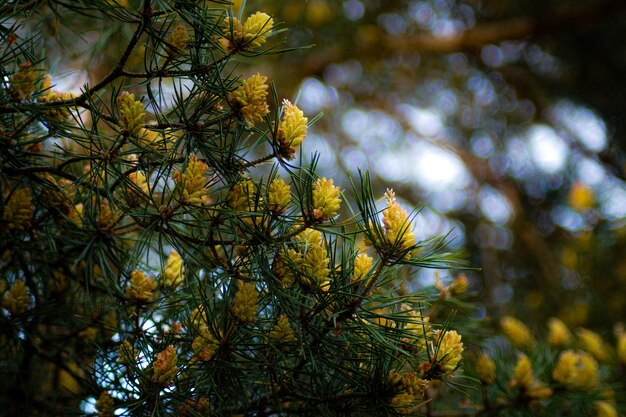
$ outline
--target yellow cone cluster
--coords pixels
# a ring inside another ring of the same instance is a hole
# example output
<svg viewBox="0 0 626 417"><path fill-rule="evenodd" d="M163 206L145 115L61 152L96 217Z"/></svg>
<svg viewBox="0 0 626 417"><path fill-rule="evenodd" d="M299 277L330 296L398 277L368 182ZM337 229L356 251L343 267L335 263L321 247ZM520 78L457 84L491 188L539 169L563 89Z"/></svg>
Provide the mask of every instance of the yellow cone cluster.
<svg viewBox="0 0 626 417"><path fill-rule="evenodd" d="M466 275L461 274L454 279L448 288L449 292L452 296L458 296L467 293L469 286L469 281Z"/></svg>
<svg viewBox="0 0 626 417"><path fill-rule="evenodd" d="M173 177L176 183L178 191L180 194L180 202L184 204L193 205L205 205L209 203L208 189L206 188L207 180L206 175L208 171L208 165L204 162L198 159L195 155L191 155L184 173L177 171L173 172Z"/></svg>
<svg viewBox="0 0 626 417"><path fill-rule="evenodd" d="M269 333L268 337L272 341L276 343L286 343L291 342L296 340L295 334L290 325L289 320L287 316L283 314L279 316L276 324Z"/></svg>
<svg viewBox="0 0 626 417"><path fill-rule="evenodd" d="M268 90L269 86L266 83L267 77L259 74L255 74L242 82L242 84L231 94L232 100L238 109L242 118L247 122L248 126L253 126L257 121L261 121L265 115L269 114L269 108L267 101Z"/></svg>
<svg viewBox="0 0 626 417"><path fill-rule="evenodd" d="M614 405L613 405L607 401L597 401L594 403L595 413L595 417L619 417L618 413Z"/></svg>
<svg viewBox="0 0 626 417"><path fill-rule="evenodd" d="M103 391L98 398L96 402L96 408L98 412L98 417L114 417L115 408L115 404L113 399L110 394L105 391Z"/></svg>
<svg viewBox="0 0 626 417"><path fill-rule="evenodd" d="M270 34L274 23L272 18L264 12L256 12L247 19L243 26L243 41L245 46L252 49L257 48L264 44L268 35Z"/></svg>
<svg viewBox="0 0 626 417"><path fill-rule="evenodd" d="M119 126L125 131L133 135L137 135L141 130L143 126L145 114L145 110L141 102L135 100L135 95L125 91L118 96L119 116Z"/></svg>
<svg viewBox="0 0 626 417"><path fill-rule="evenodd" d="M146 175L140 171L130 173L128 179L135 185L129 185L127 190L129 194L129 202L132 203L138 202L146 198L146 196L150 195L150 191L147 180Z"/></svg>
<svg viewBox="0 0 626 417"><path fill-rule="evenodd" d="M517 363L514 368L513 372L513 376L508 385L512 388L518 388L526 399L531 401L538 400L543 400L549 398L552 394L552 390L540 381L535 379L531 361L525 354L520 354Z"/></svg>
<svg viewBox="0 0 626 417"><path fill-rule="evenodd" d="M501 318L500 323L503 333L511 342L514 346L524 349L530 348L536 343L530 331L520 320L510 316L505 316Z"/></svg>
<svg viewBox="0 0 626 417"><path fill-rule="evenodd" d="M20 188L13 192L9 198L8 202L5 203L2 215L2 220L9 231L14 230L23 230L29 226L33 215L33 209L31 201L31 193L29 189L25 188Z"/></svg>
<svg viewBox="0 0 626 417"><path fill-rule="evenodd" d="M52 78L49 74L44 77L42 89L47 91L39 99L42 103L46 103L72 99L72 94L57 91L51 89ZM70 115L70 106L59 106L50 108L45 111L46 116L50 119L62 122L68 119Z"/></svg>
<svg viewBox="0 0 626 417"><path fill-rule="evenodd" d="M578 342L582 349L586 351L592 355L595 359L601 362L605 362L609 359L610 353L607 346L603 340L600 335L588 329L582 328L577 330Z"/></svg>
<svg viewBox="0 0 626 417"><path fill-rule="evenodd" d="M408 335L402 339L403 343L413 347L418 351L422 351L426 348L426 343L432 339L432 328L430 324L430 317L424 315L422 311L413 309L408 305L402 303L401 310L404 311L407 317L407 321L404 325L404 329Z"/></svg>
<svg viewBox="0 0 626 417"><path fill-rule="evenodd" d="M232 35L230 49L234 49L253 50L263 45L266 41L267 36L271 33L274 23L272 18L264 12L257 12L246 19L243 24L235 17L232 18ZM224 22L224 31L228 36L231 32L231 20L228 16Z"/></svg>
<svg viewBox="0 0 626 417"><path fill-rule="evenodd" d="M31 62L21 63L18 71L11 76L11 91L12 97L16 100L22 100L29 99L35 89L35 85L38 77L37 71L33 69Z"/></svg>
<svg viewBox="0 0 626 417"><path fill-rule="evenodd" d="M399 413L404 414L410 413L412 408L420 402L429 384L429 382L420 378L418 378L416 372L409 372L402 374L392 371L389 378L389 381L395 395L391 399L391 405L393 405Z"/></svg>
<svg viewBox="0 0 626 417"><path fill-rule="evenodd" d="M172 250L169 254L164 267L161 273L161 276L163 281L163 285L168 288L175 288L179 286L183 283L185 270L184 271L183 260L178 251Z"/></svg>
<svg viewBox="0 0 626 417"><path fill-rule="evenodd" d="M185 27L181 25L177 25L175 29L170 34L167 40L167 42L170 46L167 51L170 57L175 57L188 48L189 38L188 32Z"/></svg>
<svg viewBox="0 0 626 417"><path fill-rule="evenodd" d="M207 326L201 326L200 330L200 334L193 340L192 345L192 349L194 353L194 358L199 361L206 362L212 359L216 352L219 345L219 341L209 330Z"/></svg>
<svg viewBox="0 0 626 417"><path fill-rule="evenodd" d="M319 288L325 291L330 288L330 278L329 260L326 248L326 244L322 233L317 230L311 229L307 229L299 234L293 239L297 247L280 251L274 263L273 268L274 273L284 286L290 285L296 279L300 284L309 289L315 289Z"/></svg>
<svg viewBox="0 0 626 417"><path fill-rule="evenodd" d="M120 210L117 210L112 207L108 200L103 199L96 205L97 209L97 213L96 220L97 225L100 230L110 230L115 227L122 217L124 213Z"/></svg>
<svg viewBox="0 0 626 417"><path fill-rule="evenodd" d="M172 132L170 128L162 132L141 128L138 136L140 140L140 144L144 147L154 152L163 153L167 152L180 135L180 131Z"/></svg>
<svg viewBox="0 0 626 417"><path fill-rule="evenodd" d="M462 359L462 353L464 349L460 334L453 330L449 330L442 334L441 330L435 332L433 344L435 345L436 354L435 359L445 373L449 373L455 370Z"/></svg>
<svg viewBox="0 0 626 417"><path fill-rule="evenodd" d="M231 17L233 18L227 16L224 20L223 26L225 34L228 36L232 35L230 42L229 49L234 49L240 47L243 36L243 25L240 20L236 17Z"/></svg>
<svg viewBox="0 0 626 417"><path fill-rule="evenodd" d="M325 241L321 232L317 230L308 229L297 236L297 241L299 242L300 254L302 258L301 267L301 272L296 275L302 284L312 289L317 288L321 288L327 290L330 283L329 278L330 271L329 266L329 260L326 248Z"/></svg>
<svg viewBox="0 0 626 417"><path fill-rule="evenodd" d="M202 397L204 398L193 399L189 399L181 406L179 408L180 413L176 415L179 417L186 417L207 416L211 414L211 403L208 398Z"/></svg>
<svg viewBox="0 0 626 417"><path fill-rule="evenodd" d="M152 362L154 373L152 377L153 382L157 383L163 386L168 385L171 383L178 371L176 351L173 345L168 345L166 349L156 355L156 359Z"/></svg>
<svg viewBox="0 0 626 417"><path fill-rule="evenodd" d="M496 375L496 364L487 354L483 353L479 357L476 366L476 372L481 382L485 384L491 384L495 381Z"/></svg>
<svg viewBox="0 0 626 417"><path fill-rule="evenodd" d="M340 194L340 188L334 184L332 179L318 178L313 185L313 215L316 220L324 221L332 218L337 215L340 208L341 201Z"/></svg>
<svg viewBox="0 0 626 417"><path fill-rule="evenodd" d="M126 289L126 296L128 300L138 303L149 303L153 301L154 297L154 292L156 285L154 278L150 277L148 278L142 271L136 270L131 273L130 285Z"/></svg>
<svg viewBox="0 0 626 417"><path fill-rule="evenodd" d="M434 286L439 290L441 299L446 299L452 296L457 296L462 295L466 293L469 287L469 282L467 277L463 273L456 278L447 286L442 282L437 271L435 275L435 282Z"/></svg>
<svg viewBox="0 0 626 417"><path fill-rule="evenodd" d="M57 107L48 109L45 113L48 118L54 120L62 122L67 120L71 114L69 107L65 106L61 106ZM49 101L50 102L64 100L68 100L72 98L72 94L53 91L49 91L51 92L40 98L41 102Z"/></svg>
<svg viewBox="0 0 626 417"><path fill-rule="evenodd" d="M10 290L4 293L2 305L12 314L22 314L27 310L30 299L30 294L28 288L23 280L16 280L13 284Z"/></svg>
<svg viewBox="0 0 626 417"><path fill-rule="evenodd" d="M550 345L557 347L562 347L570 343L572 339L572 335L570 331L565 323L559 319L552 317L548 322L548 335L547 340Z"/></svg>
<svg viewBox="0 0 626 417"><path fill-rule="evenodd" d="M274 261L272 271L284 287L288 286L294 282L297 272L304 261L304 259L301 253L290 247L286 252L281 250Z"/></svg>
<svg viewBox="0 0 626 417"><path fill-rule="evenodd" d="M210 321L207 313L205 305L200 305L193 309L189 316L188 323L188 327L193 329L200 333L202 328L207 326Z"/></svg>
<svg viewBox="0 0 626 417"><path fill-rule="evenodd" d="M365 277L367 273L371 270L373 263L374 259L364 252L360 252L354 259L354 268L353 272L352 281L355 282L360 280Z"/></svg>
<svg viewBox="0 0 626 417"><path fill-rule="evenodd" d="M235 185L229 190L227 198L227 203L229 207L236 211L243 212L254 212L262 208L263 200L257 193L257 189L255 183L251 180L246 178ZM257 220L261 222L261 218L253 215L240 215L240 219L249 226L253 226Z"/></svg>
<svg viewBox="0 0 626 417"><path fill-rule="evenodd" d="M254 323L256 320L256 315L259 303L259 294L254 283L243 283L239 282L238 289L235 295L233 304L231 307L231 312L238 321L244 324Z"/></svg>
<svg viewBox="0 0 626 417"><path fill-rule="evenodd" d="M254 209L256 197L255 184L249 179L244 179L229 190L227 200L229 207L237 211L250 211Z"/></svg>
<svg viewBox="0 0 626 417"><path fill-rule="evenodd" d="M387 207L384 211L383 216L383 221L386 243L400 251L408 248L416 243L415 236L412 230L412 226L409 220L408 213L400 207L395 198L395 193L389 188L385 194L387 203Z"/></svg>
<svg viewBox="0 0 626 417"><path fill-rule="evenodd" d="M282 119L279 126L278 135L279 148L281 157L288 159L293 159L298 148L306 138L308 118L305 117L303 112L296 106L292 104L288 99L283 100L283 110Z"/></svg>
<svg viewBox="0 0 626 417"><path fill-rule="evenodd" d="M75 396L80 393L83 388L81 382L85 375L85 371L75 362L69 362L67 365L67 369L60 369L58 376L58 385L60 390L63 394L67 394Z"/></svg>
<svg viewBox="0 0 626 417"><path fill-rule="evenodd" d="M557 381L561 383L567 388L572 390L589 391L595 388L599 385L599 375L598 364L592 356L585 352L576 352L572 350L566 350L560 354L556 365L552 373L552 377Z"/></svg>
<svg viewBox="0 0 626 417"><path fill-rule="evenodd" d="M276 178L269 184L268 189L268 204L271 211L278 212L282 212L289 204L292 198L290 185L280 178Z"/></svg>

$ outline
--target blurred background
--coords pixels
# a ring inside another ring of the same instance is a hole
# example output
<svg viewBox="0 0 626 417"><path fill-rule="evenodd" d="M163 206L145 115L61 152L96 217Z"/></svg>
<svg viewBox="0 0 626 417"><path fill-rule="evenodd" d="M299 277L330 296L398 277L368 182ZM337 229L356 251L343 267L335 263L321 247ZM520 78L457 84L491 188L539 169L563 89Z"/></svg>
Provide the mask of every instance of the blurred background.
<svg viewBox="0 0 626 417"><path fill-rule="evenodd" d="M481 270L467 272L481 305L477 317L495 317L514 313L536 329L550 316L558 316L571 326L586 325L608 336L616 320L626 317L626 41L626 2L618 0L254 0L244 5L244 18L258 10L272 15L288 32L275 35L271 49L301 48L287 54L269 55L262 59L240 60L240 70L265 73L274 82L280 97L295 98L310 119L322 112L323 116L311 129L304 148L308 158L318 151L320 174L331 177L349 191L348 175L357 176L357 168L370 170L377 194L393 187L405 207L422 208L416 222L416 235L421 239L450 232L451 246L468 254L468 264ZM87 42L111 43L96 55L77 47L73 60L54 58L62 40L77 33L62 33L54 9L42 9L39 29L44 36L55 78L65 91L79 90L84 82L102 79L120 52L115 46L131 35L101 21L79 33ZM415 284L432 284L435 271L423 271Z"/></svg>
<svg viewBox="0 0 626 417"><path fill-rule="evenodd" d="M358 168L370 170L376 192L382 195L386 187L394 188L406 206L423 207L415 227L419 239L451 231L451 245L468 253L469 264L482 270L468 273L482 303L478 316L518 315L536 329L550 316L558 316L571 325L586 325L608 335L615 321L626 317L626 104L626 2L594 0L464 0L338 0L280 1L247 2L246 12L265 10L288 27L287 47L313 46L267 61L268 69L282 96L295 97L309 117L323 111L324 117L312 127L304 150L320 152L320 173L334 178L348 190L347 172L356 177ZM418 281L429 284L433 279L433 271L423 271Z"/></svg>

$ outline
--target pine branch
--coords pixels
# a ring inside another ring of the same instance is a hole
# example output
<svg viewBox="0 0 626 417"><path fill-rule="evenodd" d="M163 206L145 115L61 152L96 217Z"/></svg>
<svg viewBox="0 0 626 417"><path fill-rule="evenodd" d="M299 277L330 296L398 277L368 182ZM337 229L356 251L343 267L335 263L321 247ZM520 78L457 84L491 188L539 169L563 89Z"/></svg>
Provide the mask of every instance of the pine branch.
<svg viewBox="0 0 626 417"><path fill-rule="evenodd" d="M140 22L115 67L100 81L77 97L69 100L60 100L41 103L20 104L19 103L8 106L0 106L0 114L21 112L29 110L33 108L40 109L45 109L57 107L71 107L78 106L90 109L86 104L89 99L97 92L105 87L118 78L122 76L124 68L131 54L138 42L146 27L150 26L152 17L151 0L145 0Z"/></svg>

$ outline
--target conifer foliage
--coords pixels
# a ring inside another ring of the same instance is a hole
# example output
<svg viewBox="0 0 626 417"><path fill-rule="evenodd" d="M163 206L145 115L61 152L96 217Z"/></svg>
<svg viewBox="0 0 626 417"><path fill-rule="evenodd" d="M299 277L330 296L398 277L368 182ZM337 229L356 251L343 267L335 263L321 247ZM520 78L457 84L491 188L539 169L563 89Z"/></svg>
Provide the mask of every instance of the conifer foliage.
<svg viewBox="0 0 626 417"><path fill-rule="evenodd" d="M263 54L280 52L282 29L266 12L233 7L226 1L134 0L43 3L40 9L20 0L2 5L0 116L0 260L2 301L0 351L0 402L2 411L14 415L181 415L389 415L430 410L433 396L455 378L462 364L464 341L443 314L439 324L433 307L443 300L436 291L405 283L421 267L452 267L458 261L445 250L444 238L418 242L412 228L412 216L390 191L373 193L366 173L350 186L316 175L316 155L306 162L307 125L315 121L293 102L275 95L271 80L254 69ZM79 90L62 91L49 74L54 63L46 56L38 23L51 11L59 27L78 21L129 32L113 49L105 35L88 46L96 56L100 47L116 53L115 64Z"/></svg>

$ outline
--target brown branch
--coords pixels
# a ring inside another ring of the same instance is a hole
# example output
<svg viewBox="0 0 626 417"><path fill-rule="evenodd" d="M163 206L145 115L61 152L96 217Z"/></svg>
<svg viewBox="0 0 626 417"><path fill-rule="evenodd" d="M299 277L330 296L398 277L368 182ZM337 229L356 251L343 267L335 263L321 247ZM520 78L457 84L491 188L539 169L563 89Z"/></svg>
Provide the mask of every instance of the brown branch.
<svg viewBox="0 0 626 417"><path fill-rule="evenodd" d="M242 168L247 168L252 167L271 160L277 156L275 152L272 152L272 153L265 156L252 161L247 161L242 164Z"/></svg>
<svg viewBox="0 0 626 417"><path fill-rule="evenodd" d="M5 167L0 170L10 176L18 176L41 173L48 173L53 174L60 177L68 179L74 182L78 180L79 178L73 174L67 173L57 167L51 166L31 166L27 167L16 168L12 167ZM99 187L90 187L95 191L101 196L106 197L110 194L107 191Z"/></svg>
<svg viewBox="0 0 626 417"><path fill-rule="evenodd" d="M63 169L68 165L69 165L73 163L81 162L87 160L97 160L101 158L99 157L98 157L90 155L85 155L81 156L78 156L70 158L64 161L55 167L58 169Z"/></svg>
<svg viewBox="0 0 626 417"><path fill-rule="evenodd" d="M420 33L409 36L388 36L379 28L373 41L366 44L356 44L349 47L327 47L317 53L310 54L300 67L304 75L320 74L328 64L355 58L370 57L375 60L385 56L401 54L430 53L437 54L464 51L475 51L489 44L496 44L506 40L517 40L532 39L560 32L580 31L600 21L613 16L626 8L626 2L618 0L588 0L587 3L567 11L543 17L521 17L480 24L452 36L436 36L430 33ZM298 79L305 77L301 75Z"/></svg>
<svg viewBox="0 0 626 417"><path fill-rule="evenodd" d="M175 129L180 129L184 128L190 131L196 131L200 132L204 129L209 127L220 123L227 119L231 118L234 112L230 111L225 113L221 114L216 117L205 122L199 122L195 124L181 123L157 122L156 123L150 122L143 125L144 128L149 129L166 129L170 128Z"/></svg>
<svg viewBox="0 0 626 417"><path fill-rule="evenodd" d="M14 138L19 133L27 127L33 122L36 120L36 116L32 115L26 119L11 132L8 136L10 138Z"/></svg>
<svg viewBox="0 0 626 417"><path fill-rule="evenodd" d="M607 0L603 1L591 0L579 7L560 13L539 18L529 17L515 18L508 20L482 24L461 32L454 36L444 37L425 34L410 37L404 36L396 36L386 39L387 46L401 52L408 51L416 51L440 53L479 49L486 45L497 43L507 40L520 40L528 38L534 38L564 31L580 30L597 22L596 18L604 18L612 16L618 11L625 8L626 3L618 0Z"/></svg>
<svg viewBox="0 0 626 417"><path fill-rule="evenodd" d="M503 76L506 82L510 85L515 88L520 98L526 98L533 102L537 108L537 119L542 122L546 122L553 128L555 132L568 146L573 152L599 163L611 175L623 181L626 181L626 174L620 160L611 154L611 143L607 143L606 147L599 152L595 152L583 146L577 138L576 132L574 132L555 117L555 114L550 107L554 102L547 100L541 89L542 86L532 82L532 78L525 71L510 67L499 71Z"/></svg>
<svg viewBox="0 0 626 417"><path fill-rule="evenodd" d="M187 70L168 70L165 65L161 68L152 71L142 72L137 72L121 71L120 75L131 78L137 78L146 79L176 77L208 74L207 73L211 70L217 67L235 55L236 51L232 51L215 61L210 64L212 65L199 65L194 68Z"/></svg>
<svg viewBox="0 0 626 417"><path fill-rule="evenodd" d="M434 411L429 414L433 417L468 417L472 416L472 414L466 411L460 410L457 411L453 410L449 410L447 411Z"/></svg>
<svg viewBox="0 0 626 417"><path fill-rule="evenodd" d="M19 104L17 105L0 107L0 114L5 113L17 113L32 107L47 109L48 108L63 106L65 107L78 106L89 108L87 103L93 94L102 89L116 79L122 76L124 68L131 54L138 42L145 29L150 23L152 17L150 0L145 0L141 21L115 67L100 81L77 97L69 100L59 100L42 103L29 103L25 106Z"/></svg>

